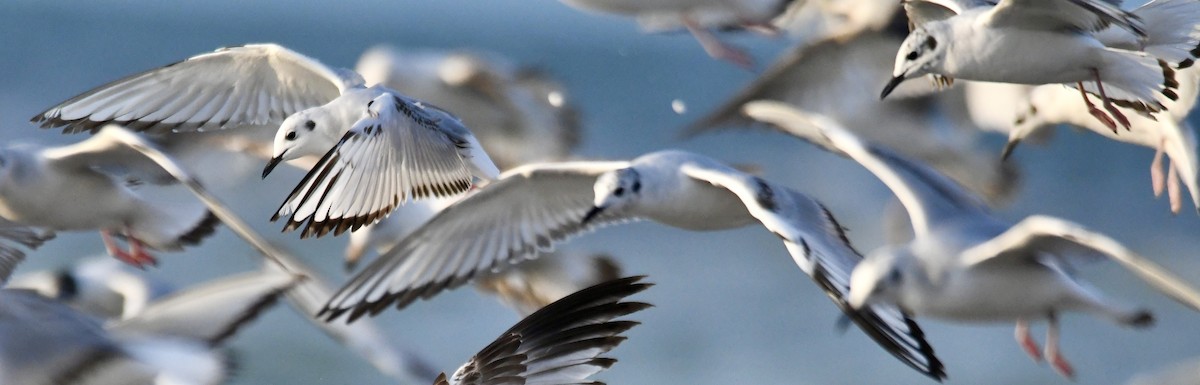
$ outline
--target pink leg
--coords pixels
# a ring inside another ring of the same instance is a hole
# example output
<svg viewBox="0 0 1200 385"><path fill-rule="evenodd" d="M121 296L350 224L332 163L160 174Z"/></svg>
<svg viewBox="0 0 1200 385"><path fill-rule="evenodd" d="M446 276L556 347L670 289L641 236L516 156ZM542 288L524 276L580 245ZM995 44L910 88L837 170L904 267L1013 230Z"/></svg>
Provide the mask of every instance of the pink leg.
<svg viewBox="0 0 1200 385"><path fill-rule="evenodd" d="M685 16L683 19L684 24L690 32L697 40L709 55L714 58L728 61L748 70L752 69L754 64L750 56L740 49L726 44L720 41L706 29L701 26L691 18Z"/></svg>
<svg viewBox="0 0 1200 385"><path fill-rule="evenodd" d="M130 248L130 254L132 258L136 260L138 264L137 267L142 268L145 266L157 266L157 261L155 257L147 252L142 242L130 234L128 237Z"/></svg>
<svg viewBox="0 0 1200 385"><path fill-rule="evenodd" d="M130 265L144 270L145 265L145 261L143 257L137 255L136 251L128 252L120 248L109 231L105 230L100 231L107 252L116 259ZM133 244L133 239L130 237L131 247Z"/></svg>
<svg viewBox="0 0 1200 385"><path fill-rule="evenodd" d="M1028 355L1036 362L1040 362L1042 359L1040 349L1037 344L1030 335L1028 322L1023 319L1017 319L1014 335L1017 342Z"/></svg>
<svg viewBox="0 0 1200 385"><path fill-rule="evenodd" d="M1048 325L1045 349L1045 354L1050 364L1059 374L1068 379L1073 379L1074 371L1072 367L1061 354L1059 347L1059 327L1057 317L1052 313L1048 319Z"/></svg>
<svg viewBox="0 0 1200 385"><path fill-rule="evenodd" d="M1156 153L1152 161L1150 170L1152 182L1152 189L1155 197L1160 197L1164 189L1165 181L1162 167L1163 158L1164 154L1163 145L1161 142L1156 150Z"/></svg>
<svg viewBox="0 0 1200 385"><path fill-rule="evenodd" d="M1090 113L1109 128L1115 133L1117 132L1116 122L1103 111L1095 107L1090 100L1082 82L1078 82L1077 85L1080 91L1082 97Z"/></svg>
<svg viewBox="0 0 1200 385"><path fill-rule="evenodd" d="M1106 95L1098 70L1092 69L1100 96L1104 107L1121 125L1127 129L1127 131L1131 129L1131 124L1127 117L1122 113L1117 108Z"/></svg>
<svg viewBox="0 0 1200 385"><path fill-rule="evenodd" d="M1182 207L1182 201L1180 185L1181 180L1174 162L1169 162L1167 177L1167 193L1169 200L1171 210L1173 214L1178 214Z"/></svg>

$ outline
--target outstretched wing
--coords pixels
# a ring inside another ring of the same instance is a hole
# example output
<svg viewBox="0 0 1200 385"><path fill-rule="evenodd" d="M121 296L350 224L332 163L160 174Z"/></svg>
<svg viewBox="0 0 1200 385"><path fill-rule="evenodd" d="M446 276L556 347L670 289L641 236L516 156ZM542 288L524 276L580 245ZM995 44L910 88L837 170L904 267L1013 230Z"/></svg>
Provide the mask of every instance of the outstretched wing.
<svg viewBox="0 0 1200 385"><path fill-rule="evenodd" d="M331 320L347 312L351 321L367 313L376 314L395 302L400 309L419 298L429 298L444 290L462 285L479 273L505 267L530 257L538 251L550 249L557 242L605 223L627 218L610 212L584 225L582 219L593 204L595 179L604 172L628 166L629 162L567 162L560 163L527 165L507 172L497 181L489 184L445 209L350 280L329 302L322 311Z"/></svg>
<svg viewBox="0 0 1200 385"><path fill-rule="evenodd" d="M916 26L922 25L929 22L943 20L963 13L973 8L994 6L998 0L902 0L906 14L909 20L910 29Z"/></svg>
<svg viewBox="0 0 1200 385"><path fill-rule="evenodd" d="M627 338L619 335L637 325L635 321L614 321L614 319L648 308L648 304L636 302L620 302L624 298L644 290L653 284L638 283L644 277L637 276L608 281L579 291L550 304L519 322L474 356L448 379L444 375L434 384L479 385L512 384L582 384L586 378L612 365L617 360L599 356L611 350Z"/></svg>
<svg viewBox="0 0 1200 385"><path fill-rule="evenodd" d="M983 22L992 27L1013 27L1025 29L1057 31L1066 30L1086 31L1093 32L1102 30L1111 25L1115 25L1128 30L1143 38L1147 36L1146 27L1139 17L1130 12L1122 10L1119 6L1121 0L1002 0L984 17Z"/></svg>
<svg viewBox="0 0 1200 385"><path fill-rule="evenodd" d="M1200 311L1200 293L1183 280L1157 264L1129 250L1118 242L1102 234L1091 231L1075 223L1047 216L1030 216L997 237L964 251L961 262L968 267L984 264L1003 263L1023 264L1030 263L1030 259L1052 257L1065 259L1070 258L1106 258L1114 260L1159 291L1190 308Z"/></svg>
<svg viewBox="0 0 1200 385"><path fill-rule="evenodd" d="M370 224L392 212L396 206L412 199L453 196L469 189L472 184L472 174L461 151L472 146L463 133L443 129L442 125L461 127L457 121L443 121L454 117L444 113L432 114L421 103L412 103L396 95L385 92L366 106L372 115L358 121L344 136L306 175L279 208L272 220L289 216L285 231L304 226L302 237L321 236L331 231L336 235Z"/></svg>
<svg viewBox="0 0 1200 385"><path fill-rule="evenodd" d="M753 118L771 124L784 132L810 142L831 152L849 157L862 165L889 187L905 207L911 219L915 235L919 236L926 233L938 223L961 215L986 213L987 209L983 202L957 184L925 165L907 159L885 148L864 143L835 121L821 115L802 112L782 103L763 101L759 101L746 104L745 112Z"/></svg>
<svg viewBox="0 0 1200 385"><path fill-rule="evenodd" d="M45 242L54 238L56 234L52 231L26 226L0 218L0 287L7 281L17 266L25 257L25 251L19 247L23 246L31 251L37 249Z"/></svg>
<svg viewBox="0 0 1200 385"><path fill-rule="evenodd" d="M328 103L348 88L362 85L362 79L355 74L330 68L315 60L275 44L252 44L238 47L223 48L159 68L132 75L98 87L60 103L35 116L30 120L44 128L62 128L67 133L92 132L109 123L117 123L138 131L163 132L218 129L243 125L277 125L294 112Z"/></svg>
<svg viewBox="0 0 1200 385"><path fill-rule="evenodd" d="M747 207L748 211L770 231L780 237L795 261L817 284L846 315L883 348L909 366L932 378L939 380L945 378L944 368L931 347L924 339L923 332L916 323L894 306L874 305L865 310L854 310L848 302L850 275L862 257L850 244L842 228L827 209L818 202L804 195L732 169L688 164L681 169L688 176L729 190L737 195Z"/></svg>

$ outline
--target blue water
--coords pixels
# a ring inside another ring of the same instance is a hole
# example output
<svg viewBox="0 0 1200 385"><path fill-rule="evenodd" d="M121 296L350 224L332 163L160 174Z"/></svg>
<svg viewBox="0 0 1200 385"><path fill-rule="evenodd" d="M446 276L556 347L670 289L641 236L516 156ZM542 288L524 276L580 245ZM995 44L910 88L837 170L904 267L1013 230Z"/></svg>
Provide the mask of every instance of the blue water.
<svg viewBox="0 0 1200 385"><path fill-rule="evenodd" d="M58 2L11 0L0 3L0 140L64 143L79 139L37 129L26 120L52 104L104 82L222 46L274 41L333 65L351 67L364 49L378 43L415 48L470 48L492 51L546 70L564 83L584 114L586 157L627 158L665 147L685 148L729 161L762 164L765 176L822 199L851 230L850 236L861 251L881 245L878 214L891 193L860 167L795 140L768 133L720 134L682 143L675 139L677 129L751 80L752 74L709 59L689 35L642 35L631 20L578 12L552 0L268 2L219 1L188 3L117 1ZM659 285L638 298L658 305L634 317L644 323L629 333L630 339L612 353L621 361L598 378L613 384L744 384L759 383L926 384L930 381L896 361L855 329L839 336L834 327L838 312L795 266L775 237L757 228L698 234L642 223L599 231L574 242L586 248L611 251L631 274L647 274ZM1034 213L1060 216L1105 232L1194 282L1200 283L1200 218L1187 211L1172 217L1164 201L1152 199L1147 172L1152 151L1065 131L1047 146L1022 148L1015 158L1025 171L1021 196L998 214L1015 220ZM1200 354L1199 316L1153 292L1116 266L1101 264L1084 269L1083 276L1114 297L1153 309L1159 325L1146 331L1126 330L1099 319L1076 315L1064 317L1063 348L1078 370L1080 384L1112 384L1164 363ZM247 328L232 344L242 361L234 384L379 384L392 383L281 307ZM451 370L517 320L512 312L466 288L376 318L398 343L421 352L435 365ZM947 366L951 384L1065 383L1047 367L1033 365L1012 341L1010 325L962 325L924 320L925 332ZM342 239L299 240L266 219L301 174L290 170L264 181L252 180L222 196L266 235L338 277ZM164 255L153 275L182 285L256 267L258 255L226 230L188 253ZM102 249L95 233L65 234L31 257L22 270L59 266ZM787 47L786 41L739 36L728 39L745 46L764 64ZM670 110L674 98L686 102L689 112L681 116ZM1003 138L988 139L997 152Z"/></svg>

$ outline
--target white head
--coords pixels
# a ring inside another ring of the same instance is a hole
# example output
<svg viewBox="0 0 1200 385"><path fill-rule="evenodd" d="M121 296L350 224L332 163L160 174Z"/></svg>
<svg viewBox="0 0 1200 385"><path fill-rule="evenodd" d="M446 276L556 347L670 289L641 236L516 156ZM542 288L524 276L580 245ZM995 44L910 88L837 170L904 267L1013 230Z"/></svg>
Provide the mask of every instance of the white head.
<svg viewBox="0 0 1200 385"><path fill-rule="evenodd" d="M268 161L263 173L264 178L282 161L295 159L309 155L321 155L327 152L336 142L337 138L327 138L326 132L330 132L334 125L339 123L322 106L307 109L296 113L286 118L280 126L273 141L273 148L272 159Z"/></svg>
<svg viewBox="0 0 1200 385"><path fill-rule="evenodd" d="M889 94L901 83L905 80L931 73L941 65L947 44L924 28L917 28L908 35L899 48L893 72L893 78L887 83L881 95L882 99Z"/></svg>
<svg viewBox="0 0 1200 385"><path fill-rule="evenodd" d="M899 246L894 246L874 250L856 266L851 274L849 300L851 307L859 309L872 304L881 303L900 305L901 299L900 295L903 285L915 278L916 273L914 259L905 247Z"/></svg>
<svg viewBox="0 0 1200 385"><path fill-rule="evenodd" d="M641 194L642 183L640 175L636 170L630 167L607 172L598 177L593 187L595 195L592 209L584 217L583 222L586 223L602 212L609 211L619 211L629 206Z"/></svg>

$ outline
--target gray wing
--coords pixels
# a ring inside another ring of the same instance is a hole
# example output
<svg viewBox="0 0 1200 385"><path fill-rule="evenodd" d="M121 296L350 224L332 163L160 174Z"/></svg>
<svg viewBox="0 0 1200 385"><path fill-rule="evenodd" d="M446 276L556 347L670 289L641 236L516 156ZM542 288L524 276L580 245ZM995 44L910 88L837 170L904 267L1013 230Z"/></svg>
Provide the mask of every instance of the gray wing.
<svg viewBox="0 0 1200 385"><path fill-rule="evenodd" d="M902 0L906 14L909 20L910 28L930 22L944 20L963 13L973 8L994 6L999 0Z"/></svg>
<svg viewBox="0 0 1200 385"><path fill-rule="evenodd" d="M506 172L499 181L491 183L443 210L393 248L378 258L339 290L321 312L331 321L348 312L351 321L367 313L377 314L393 303L400 309L419 298L429 298L444 290L460 286L480 273L502 268L526 259L538 252L551 249L555 243L605 223L625 219L614 213L583 225L582 220L593 204L595 179L604 172L628 166L629 162L566 162L562 163L528 165Z"/></svg>
<svg viewBox="0 0 1200 385"><path fill-rule="evenodd" d="M301 237L322 236L331 231L336 235L370 224L390 213L398 205L413 199L454 196L472 187L472 174L461 150L472 146L466 137L471 134L447 113L435 109L442 116L436 117L423 105L386 92L367 106L372 115L362 119L308 172L276 212L272 220L288 217L285 231L304 226Z"/></svg>
<svg viewBox="0 0 1200 385"><path fill-rule="evenodd" d="M652 306L641 302L620 302L624 298L642 291L652 285L638 282L645 277L638 276L609 281L581 290L550 304L520 321L464 364L448 379L443 375L435 384L477 385L518 384L583 384L586 378L613 365L617 360L600 356L614 348L627 338L620 335L639 323L632 321L614 319L634 313Z"/></svg>
<svg viewBox="0 0 1200 385"><path fill-rule="evenodd" d="M204 341L214 346L231 336L242 326L251 321L276 302L279 297L303 279L296 275L274 271L259 271L222 279L181 291L150 304L136 316L116 322L108 327L114 333L120 333L173 336Z"/></svg>
<svg viewBox="0 0 1200 385"><path fill-rule="evenodd" d="M924 337L919 325L894 306L872 305L869 310L854 310L848 302L851 273L862 257L851 245L841 226L824 206L809 197L781 186L770 184L762 179L729 169L712 168L687 163L682 170L688 176L729 190L734 193L746 204L748 211L770 231L780 237L797 264L830 298L840 310L883 348L909 366L936 380L945 378L944 367Z"/></svg>
<svg viewBox="0 0 1200 385"><path fill-rule="evenodd" d="M125 125L135 130L168 133L175 131L207 130L248 125L277 125L294 112L328 103L349 88L361 86L363 80L355 74L330 68L315 60L275 44L251 44L246 46L223 48L163 67L132 75L101 86L67 100L35 116L31 120L45 128L62 128L66 133L94 132L105 124L114 123Z"/></svg>
<svg viewBox="0 0 1200 385"><path fill-rule="evenodd" d="M984 17L983 22L993 27L1012 27L1036 30L1063 31L1070 30L1096 32L1113 25L1126 29L1142 37L1147 36L1146 27L1141 19L1132 13L1119 8L1120 0L1002 0Z"/></svg>
<svg viewBox="0 0 1200 385"><path fill-rule="evenodd" d="M1080 259L1110 259L1117 262L1157 290L1189 308L1200 311L1200 292L1166 269L1126 248L1118 242L1102 234L1091 231L1075 223L1047 216L1032 216L1023 220L995 238L966 250L961 255L961 263L969 268L975 266L998 263L1017 264L1026 264L1039 258L1056 258L1061 260Z"/></svg>
<svg viewBox="0 0 1200 385"><path fill-rule="evenodd" d="M77 311L59 302L42 296L30 290L0 289L0 369L0 383L46 385L66 383L87 369L90 363L121 355L120 350L107 336L98 320Z"/></svg>
<svg viewBox="0 0 1200 385"><path fill-rule="evenodd" d="M31 251L37 249L45 242L54 238L55 232L22 225L0 218L0 287L9 279L19 263L25 259L25 250L22 250L21 246Z"/></svg>
<svg viewBox="0 0 1200 385"><path fill-rule="evenodd" d="M915 236L920 236L927 233L940 222L963 215L975 215L989 212L983 202L976 196L969 193L957 184L923 164L912 161L884 148L861 141L835 121L820 115L801 112L785 104L775 102L761 101L747 104L745 111L750 116L773 125L785 132L813 143L831 152L848 157L858 162L891 189L905 207L912 222Z"/></svg>

